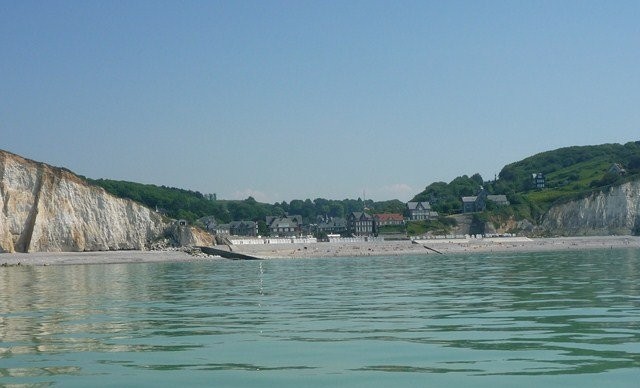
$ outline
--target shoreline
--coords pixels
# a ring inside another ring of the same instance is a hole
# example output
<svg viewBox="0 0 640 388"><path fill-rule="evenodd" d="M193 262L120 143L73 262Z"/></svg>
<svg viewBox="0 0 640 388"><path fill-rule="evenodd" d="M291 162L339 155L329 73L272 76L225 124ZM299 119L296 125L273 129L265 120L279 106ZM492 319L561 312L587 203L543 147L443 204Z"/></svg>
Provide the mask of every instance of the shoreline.
<svg viewBox="0 0 640 388"><path fill-rule="evenodd" d="M272 244L242 245L232 246L233 251L266 259L285 258L341 257L348 257L423 254L434 255L503 252L528 252L603 249L626 248L640 248L640 236L591 236L589 237L566 237L544 238L504 237L477 239L438 239L416 240L415 244L410 241L396 241L345 243L287 244Z"/></svg>
<svg viewBox="0 0 640 388"><path fill-rule="evenodd" d="M149 263L172 262L184 262L207 261L218 259L220 257L200 256L195 256L181 250L151 251L128 250L126 251L106 251L84 252L43 252L21 253L0 253L0 266L38 266L63 265L113 264Z"/></svg>
<svg viewBox="0 0 640 388"><path fill-rule="evenodd" d="M389 241L376 242L285 244L232 245L232 251L265 259L294 259L340 257L388 256L411 255L436 255L482 253L515 252L513 253L528 252L626 248L640 249L640 236L594 236L592 237L566 237L544 238L507 237L476 239L441 239ZM177 262L200 262L216 260L228 260L217 256L194 255L182 250L167 250L165 251L123 251L0 253L0 266L35 266L140 263Z"/></svg>

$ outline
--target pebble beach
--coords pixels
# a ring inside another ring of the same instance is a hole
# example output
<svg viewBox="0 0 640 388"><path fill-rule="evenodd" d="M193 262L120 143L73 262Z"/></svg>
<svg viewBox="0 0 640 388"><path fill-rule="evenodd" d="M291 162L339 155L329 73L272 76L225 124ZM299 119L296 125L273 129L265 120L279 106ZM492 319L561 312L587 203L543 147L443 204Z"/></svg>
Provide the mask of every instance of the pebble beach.
<svg viewBox="0 0 640 388"><path fill-rule="evenodd" d="M481 252L531 252L561 250L640 248L640 237L632 236L599 236L597 237L569 237L547 238L506 237L476 239L433 239L409 241L408 240L373 242L345 243L287 244L268 244L232 246L232 249L236 252L263 258L295 258L372 256L405 255L410 254L441 255Z"/></svg>
<svg viewBox="0 0 640 388"><path fill-rule="evenodd" d="M529 252L569 250L640 248L640 236L597 236L588 237L529 238L523 237L506 237L475 239L439 239L341 243L273 244L232 245L231 249L235 252L253 256L263 259L299 259L319 257L353 257L403 255L437 255L498 252ZM98 264L174 262L190 262L214 260L226 260L218 257L198 254L188 250L164 250L160 251L112 251L90 252L45 252L23 253L0 253L0 266L30 265L35 266L59 265Z"/></svg>
<svg viewBox="0 0 640 388"><path fill-rule="evenodd" d="M135 263L177 262L212 260L212 257L203 256L195 256L185 251L177 250L153 251L133 251L108 251L86 252L44 252L22 253L0 253L0 266L32 266L65 265L104 264Z"/></svg>

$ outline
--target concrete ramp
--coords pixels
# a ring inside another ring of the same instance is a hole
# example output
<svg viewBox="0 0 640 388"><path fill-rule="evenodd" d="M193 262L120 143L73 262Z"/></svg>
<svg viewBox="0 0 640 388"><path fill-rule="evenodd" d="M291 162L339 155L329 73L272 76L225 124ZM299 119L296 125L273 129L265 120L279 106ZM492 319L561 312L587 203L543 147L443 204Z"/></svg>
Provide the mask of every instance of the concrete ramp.
<svg viewBox="0 0 640 388"><path fill-rule="evenodd" d="M197 246L202 252L211 255L215 255L220 256L224 258L235 260L264 260L257 257L239 253L228 250L210 247L201 246Z"/></svg>

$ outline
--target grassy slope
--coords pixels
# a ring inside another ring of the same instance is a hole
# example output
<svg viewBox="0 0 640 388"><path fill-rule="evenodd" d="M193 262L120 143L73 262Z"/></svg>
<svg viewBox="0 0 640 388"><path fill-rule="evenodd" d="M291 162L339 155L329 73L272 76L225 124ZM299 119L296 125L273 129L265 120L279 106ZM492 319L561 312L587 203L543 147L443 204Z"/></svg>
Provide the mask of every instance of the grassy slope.
<svg viewBox="0 0 640 388"><path fill-rule="evenodd" d="M508 165L503 168L497 181L485 182L485 188L492 194L506 194L512 205L508 207L488 206L486 217L499 225L511 219L528 219L535 222L555 203L583 197L597 190L601 190L624 181L640 179L640 142L631 142L626 144L607 144L592 146L573 146L540 153ZM458 201L461 195L472 195L461 191L459 182L474 183L466 176L462 176L447 184L439 182L430 185L422 192L417 195L413 200L429 200L438 204L443 198L449 202L456 200L459 205L446 209L437 208L443 215L458 212L461 205ZM536 189L532 184L532 174L542 172L547 180L545 189ZM611 176L608 172L613 163L619 163L628 171L624 177ZM410 232L414 229L423 230L425 226L410 228Z"/></svg>
<svg viewBox="0 0 640 388"><path fill-rule="evenodd" d="M553 151L533 156L536 165L549 161L544 168L546 180L546 188L542 190L529 188L521 189L520 192L528 201L546 211L554 202L567 200L585 196L596 190L602 189L614 184L618 184L626 180L637 179L640 173L634 161L640 158L640 146L636 143L629 143L625 145L609 144L600 146L572 147ZM614 163L618 163L627 169L627 174L623 177L613 176L607 173ZM523 173L528 163L523 163L522 168L519 173ZM577 160L572 157L578 156Z"/></svg>

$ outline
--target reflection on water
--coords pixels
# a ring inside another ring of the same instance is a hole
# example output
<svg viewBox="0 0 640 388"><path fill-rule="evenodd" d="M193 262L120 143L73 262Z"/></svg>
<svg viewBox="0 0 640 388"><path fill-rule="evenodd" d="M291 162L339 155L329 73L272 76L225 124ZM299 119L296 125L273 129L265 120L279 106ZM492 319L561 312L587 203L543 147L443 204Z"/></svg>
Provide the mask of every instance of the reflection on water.
<svg viewBox="0 0 640 388"><path fill-rule="evenodd" d="M581 385L614 379L619 386L634 386L640 374L640 252L632 250L604 251L583 252L331 259L193 263L99 265L58 267L13 267L0 270L0 384L63 384L80 386L105 375L113 385L160 385L219 382L224 385L255 385L266 380L286 386L304 380L307 385L386 385L390 382L411 385L427 377L436 383L486 385ZM555 376L561 380L540 380Z"/></svg>

